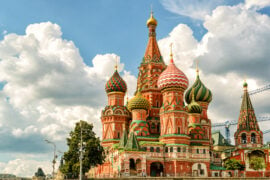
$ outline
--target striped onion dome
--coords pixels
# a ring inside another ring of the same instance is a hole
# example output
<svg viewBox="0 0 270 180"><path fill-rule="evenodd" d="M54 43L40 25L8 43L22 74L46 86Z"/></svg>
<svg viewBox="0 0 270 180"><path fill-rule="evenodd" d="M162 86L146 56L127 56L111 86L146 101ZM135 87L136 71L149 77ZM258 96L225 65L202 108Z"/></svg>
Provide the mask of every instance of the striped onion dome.
<svg viewBox="0 0 270 180"><path fill-rule="evenodd" d="M134 109L143 109L148 110L150 107L149 101L145 98L142 95L140 91L139 90L136 94L136 96L129 100L128 104L128 108L131 112Z"/></svg>
<svg viewBox="0 0 270 180"><path fill-rule="evenodd" d="M199 77L199 74L197 74L197 76L196 80L192 86L188 89L185 95L185 99L188 104L190 104L192 100L192 95L191 93L193 87L194 89L194 100L197 102L205 102L210 103L212 99L212 94L210 90L202 83Z"/></svg>
<svg viewBox="0 0 270 180"><path fill-rule="evenodd" d="M120 76L117 70L117 68L112 76L107 82L105 86L105 89L107 93L119 91L117 92L123 92L125 93L127 89L127 86L125 82Z"/></svg>
<svg viewBox="0 0 270 180"><path fill-rule="evenodd" d="M176 87L179 88L183 89L183 91L187 89L188 85L188 80L185 74L179 69L178 69L174 63L173 59L171 58L170 64L167 67L161 74L159 77L158 82L157 81L158 87L162 90L168 88Z"/></svg>
<svg viewBox="0 0 270 180"><path fill-rule="evenodd" d="M191 91L192 95L192 98L191 103L187 106L189 114L190 113L199 113L199 115L202 111L202 107L194 100L194 88L192 88L192 93Z"/></svg>

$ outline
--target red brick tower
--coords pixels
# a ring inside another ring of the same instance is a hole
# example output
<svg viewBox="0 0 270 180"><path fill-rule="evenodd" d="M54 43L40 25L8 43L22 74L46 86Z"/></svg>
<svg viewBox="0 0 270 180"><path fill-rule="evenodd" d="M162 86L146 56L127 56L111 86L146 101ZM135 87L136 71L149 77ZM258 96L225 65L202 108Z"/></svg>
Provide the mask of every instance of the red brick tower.
<svg viewBox="0 0 270 180"><path fill-rule="evenodd" d="M130 117L130 113L124 105L124 98L127 87L125 82L120 76L118 72L116 67L115 71L111 78L107 81L105 88L108 98L108 104L102 112L101 116L102 126L103 124L102 144L105 148L106 147L113 145L111 144L118 143L124 131L124 128L128 129L128 121Z"/></svg>
<svg viewBox="0 0 270 180"><path fill-rule="evenodd" d="M167 67L165 71L163 71L158 80L158 86L161 90L163 97L163 104L160 110L160 117L161 127L160 140L167 144L184 144L189 145L188 125L187 119L188 115L184 104L183 95L184 91L188 88L188 80L184 73L176 67L173 60L172 53L171 54L171 58L170 63Z"/></svg>
<svg viewBox="0 0 270 180"><path fill-rule="evenodd" d="M237 130L234 135L236 147L237 145L239 148L252 147L262 147L263 143L263 134L259 127L251 101L249 96L248 89L248 85L245 81L243 85L244 91L244 93L242 97L242 103L239 116Z"/></svg>
<svg viewBox="0 0 270 180"><path fill-rule="evenodd" d="M137 91L140 90L142 95L148 100L150 104L150 108L149 115L147 121L150 126L150 134L159 134L160 128L159 113L159 109L162 103L162 96L160 91L157 86L157 81L159 76L166 67L163 61L156 39L156 30L157 22L155 18L154 19L153 14L151 11L151 15L147 22L147 26L149 30L149 38L145 54L140 65L137 83Z"/></svg>

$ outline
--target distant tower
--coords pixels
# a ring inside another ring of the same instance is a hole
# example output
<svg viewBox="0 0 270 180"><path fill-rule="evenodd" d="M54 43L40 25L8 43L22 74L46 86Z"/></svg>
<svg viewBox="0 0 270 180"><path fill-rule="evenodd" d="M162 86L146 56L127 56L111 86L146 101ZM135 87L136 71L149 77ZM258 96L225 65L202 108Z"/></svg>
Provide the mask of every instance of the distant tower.
<svg viewBox="0 0 270 180"><path fill-rule="evenodd" d="M111 78L107 81L105 88L108 98L108 104L102 112L101 119L103 128L102 139L102 144L105 148L106 147L110 146L115 143L118 143L123 133L125 128L127 129L128 125L128 121L130 117L130 113L124 105L124 98L127 88L125 81L121 78L117 70L117 66L116 65L115 71Z"/></svg>
<svg viewBox="0 0 270 180"><path fill-rule="evenodd" d="M196 139L199 138L200 139L202 144L205 145L209 145L211 140L211 121L212 120L208 119L207 110L208 112L208 106L212 99L212 94L210 90L204 85L200 79L198 65L197 66L196 71L197 75L196 79L194 83L187 91L185 95L185 99L188 104L191 104L192 102L192 96L194 96L194 101L199 104L202 108L202 112L200 114L200 119L196 124L196 126L201 126L202 133L200 136L196 137ZM192 124L193 118L190 117L189 120L190 124L191 122ZM194 91L192 94L192 90ZM193 126L195 125L194 123Z"/></svg>
<svg viewBox="0 0 270 180"><path fill-rule="evenodd" d="M158 80L158 86L161 90L163 97L163 103L160 109L160 117L161 127L160 140L165 143L170 144L185 144L189 145L189 140L190 138L188 134L188 124L187 120L188 114L186 111L183 98L183 92L187 89L188 85L188 80L186 76L182 71L178 69L174 63L173 59L172 50L171 51L171 58L170 63L160 76Z"/></svg>
<svg viewBox="0 0 270 180"><path fill-rule="evenodd" d="M149 38L145 53L139 68L139 72L137 82L137 91L139 90L144 97L148 100L150 104L150 108L149 115L147 121L150 126L150 134L159 134L160 129L159 116L159 109L162 103L162 96L160 91L157 86L157 82L158 78L166 66L165 65L158 46L156 39L156 32L157 20L153 17L153 13L152 11L150 17L147 22L147 26L149 30Z"/></svg>
<svg viewBox="0 0 270 180"><path fill-rule="evenodd" d="M248 89L248 85L245 81L243 85L244 93L242 97L242 103L239 116L237 130L234 135L235 141L236 146L241 147L261 147L263 144L263 134L259 127L251 101L249 96Z"/></svg>

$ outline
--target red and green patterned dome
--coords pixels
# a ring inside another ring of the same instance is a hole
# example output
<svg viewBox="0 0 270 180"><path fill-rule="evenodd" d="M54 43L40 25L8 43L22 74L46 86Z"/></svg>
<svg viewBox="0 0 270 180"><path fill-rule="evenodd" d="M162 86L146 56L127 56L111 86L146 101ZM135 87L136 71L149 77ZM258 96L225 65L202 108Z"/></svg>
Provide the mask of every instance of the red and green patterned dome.
<svg viewBox="0 0 270 180"><path fill-rule="evenodd" d="M197 73L197 77L195 82L187 91L185 95L185 99L188 104L190 104L192 100L192 94L191 92L193 87L194 89L194 100L197 102L205 102L210 103L212 99L212 94L211 92L201 81L198 74Z"/></svg>
<svg viewBox="0 0 270 180"><path fill-rule="evenodd" d="M157 81L158 87L162 90L168 88L176 87L179 88L183 89L183 91L187 89L188 85L188 80L186 76L181 70L177 68L173 61L173 59L171 59L170 63L167 67L161 74L159 77L158 82Z"/></svg>
<svg viewBox="0 0 270 180"><path fill-rule="evenodd" d="M107 93L114 92L123 92L125 93L127 89L127 86L125 82L120 76L117 70L115 70L114 74L112 76L107 82L105 86L105 89Z"/></svg>
<svg viewBox="0 0 270 180"><path fill-rule="evenodd" d="M195 95L194 97L194 87L191 92L192 94L192 99L191 103L187 106L189 114L190 113L196 113L200 114L202 112L202 108L194 99Z"/></svg>
<svg viewBox="0 0 270 180"><path fill-rule="evenodd" d="M143 109L148 110L150 107L149 101L145 98L142 96L140 91L138 91L135 97L132 98L128 103L128 108L131 112L134 109Z"/></svg>

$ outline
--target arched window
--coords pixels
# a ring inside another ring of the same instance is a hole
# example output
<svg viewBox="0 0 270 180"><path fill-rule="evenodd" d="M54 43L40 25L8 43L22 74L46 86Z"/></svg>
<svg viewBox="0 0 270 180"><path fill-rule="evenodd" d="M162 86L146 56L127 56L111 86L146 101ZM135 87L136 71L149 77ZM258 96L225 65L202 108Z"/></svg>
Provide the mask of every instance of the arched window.
<svg viewBox="0 0 270 180"><path fill-rule="evenodd" d="M196 150L197 154L199 154L199 149Z"/></svg>
<svg viewBox="0 0 270 180"><path fill-rule="evenodd" d="M143 151L147 151L147 147L143 147L142 149Z"/></svg>
<svg viewBox="0 0 270 180"><path fill-rule="evenodd" d="M173 147L170 147L170 152L173 152Z"/></svg>
<svg viewBox="0 0 270 180"><path fill-rule="evenodd" d="M253 133L251 135L251 143L256 143L256 135L257 134Z"/></svg>
<svg viewBox="0 0 270 180"><path fill-rule="evenodd" d="M150 147L150 152L154 152L154 148L152 147Z"/></svg>
<svg viewBox="0 0 270 180"><path fill-rule="evenodd" d="M151 125L151 129L156 129L156 127L155 123L152 123Z"/></svg>
<svg viewBox="0 0 270 180"><path fill-rule="evenodd" d="M203 154L206 154L206 150L204 148L203 150Z"/></svg>
<svg viewBox="0 0 270 180"><path fill-rule="evenodd" d="M118 132L117 135L118 139L120 139L120 132Z"/></svg>
<svg viewBox="0 0 270 180"><path fill-rule="evenodd" d="M166 147L165 150L166 154L168 151L168 147Z"/></svg>
<svg viewBox="0 0 270 180"><path fill-rule="evenodd" d="M246 144L247 143L246 138L246 134L244 132L241 136L241 140L242 144Z"/></svg>
<svg viewBox="0 0 270 180"><path fill-rule="evenodd" d="M181 152L181 148L179 147L177 147L177 152Z"/></svg>
<svg viewBox="0 0 270 180"><path fill-rule="evenodd" d="M156 153L157 151L159 154L160 150L160 147L157 147L156 149Z"/></svg>
<svg viewBox="0 0 270 180"><path fill-rule="evenodd" d="M186 148L184 146L183 151L184 152L186 152Z"/></svg>
<svg viewBox="0 0 270 180"><path fill-rule="evenodd" d="M180 134L180 127L178 127L178 134Z"/></svg>
<svg viewBox="0 0 270 180"><path fill-rule="evenodd" d="M157 126L157 132L160 133L160 123L158 123Z"/></svg>

